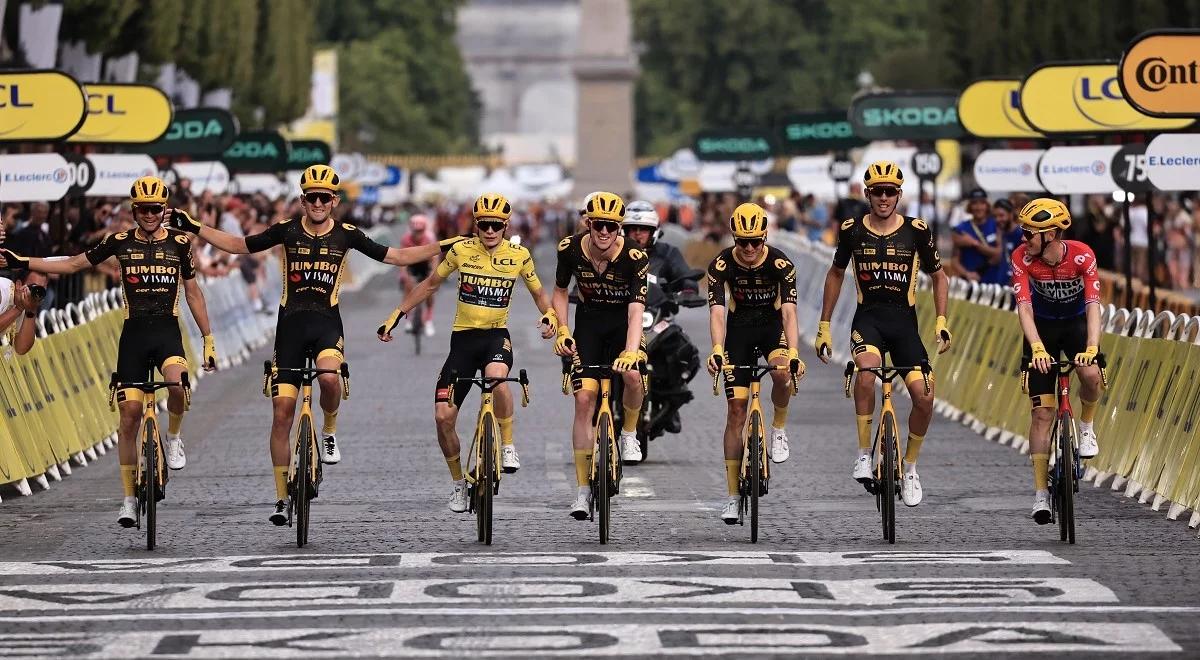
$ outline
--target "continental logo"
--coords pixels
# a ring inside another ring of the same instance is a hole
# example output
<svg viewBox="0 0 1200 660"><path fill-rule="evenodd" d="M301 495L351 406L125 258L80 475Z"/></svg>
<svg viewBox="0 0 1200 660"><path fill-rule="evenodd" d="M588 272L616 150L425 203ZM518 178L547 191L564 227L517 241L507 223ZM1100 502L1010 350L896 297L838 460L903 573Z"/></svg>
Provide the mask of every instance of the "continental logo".
<svg viewBox="0 0 1200 660"><path fill-rule="evenodd" d="M1200 30L1193 29L1143 34L1130 45L1121 60L1118 76L1122 93L1131 104L1145 114L1161 117L1192 116L1200 114Z"/></svg>

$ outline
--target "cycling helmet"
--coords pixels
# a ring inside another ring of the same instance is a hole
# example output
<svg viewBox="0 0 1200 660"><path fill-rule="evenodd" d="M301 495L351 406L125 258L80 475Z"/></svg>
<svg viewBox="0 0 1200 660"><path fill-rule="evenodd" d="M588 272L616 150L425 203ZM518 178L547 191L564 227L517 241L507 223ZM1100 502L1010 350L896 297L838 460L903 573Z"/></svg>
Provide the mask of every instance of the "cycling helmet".
<svg viewBox="0 0 1200 660"><path fill-rule="evenodd" d="M765 236L767 232L767 218L764 210L758 204L748 202L740 205L735 209L729 220L730 228L735 238L760 238Z"/></svg>
<svg viewBox="0 0 1200 660"><path fill-rule="evenodd" d="M142 204L151 203L166 204L168 197L167 187L163 180L155 176L143 176L135 181L131 188L130 199L133 204Z"/></svg>
<svg viewBox="0 0 1200 660"><path fill-rule="evenodd" d="M891 161L877 161L872 163L868 166L864 175L864 185L868 188L880 184L889 184L897 186L902 186L904 182L904 178L902 172L897 164Z"/></svg>
<svg viewBox="0 0 1200 660"><path fill-rule="evenodd" d="M474 204L472 213L475 220L479 220L487 218L497 219L507 223L510 218L512 209L508 200L502 195L495 193L484 193L478 197Z"/></svg>
<svg viewBox="0 0 1200 660"><path fill-rule="evenodd" d="M340 188L340 179L331 167L319 164L308 167L302 174L300 180L300 186L303 193L313 189L319 189L337 192Z"/></svg>
<svg viewBox="0 0 1200 660"><path fill-rule="evenodd" d="M584 216L590 220L606 220L621 223L625 215L625 206L621 197L611 192L598 191L589 196L586 202Z"/></svg>
<svg viewBox="0 0 1200 660"><path fill-rule="evenodd" d="M623 226L628 227L632 226L647 227L653 229L657 229L659 225L660 219L654 207L648 202L639 200L632 202L627 206Z"/></svg>
<svg viewBox="0 0 1200 660"><path fill-rule="evenodd" d="M1037 233L1044 232L1054 228L1065 230L1071 226L1071 218L1069 210L1061 201L1051 198L1037 198L1026 204L1018 214L1018 220L1023 229Z"/></svg>

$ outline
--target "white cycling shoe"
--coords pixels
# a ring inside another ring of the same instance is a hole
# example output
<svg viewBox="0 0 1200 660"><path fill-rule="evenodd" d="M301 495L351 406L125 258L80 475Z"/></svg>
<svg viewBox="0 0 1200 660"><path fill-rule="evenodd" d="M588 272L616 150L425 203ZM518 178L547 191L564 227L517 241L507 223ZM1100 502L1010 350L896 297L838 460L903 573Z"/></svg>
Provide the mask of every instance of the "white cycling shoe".
<svg viewBox="0 0 1200 660"><path fill-rule="evenodd" d="M132 496L128 496L123 499L118 518L118 522L121 527L128 528L134 527L137 523L138 507L138 501L136 497Z"/></svg>
<svg viewBox="0 0 1200 660"><path fill-rule="evenodd" d="M734 525L738 523L739 519L739 496L730 496L722 509L720 516L723 521L728 525Z"/></svg>
<svg viewBox="0 0 1200 660"><path fill-rule="evenodd" d="M789 459L790 454L790 450L786 433L784 429L772 428L772 438L770 448L770 457L773 463L782 463Z"/></svg>
<svg viewBox="0 0 1200 660"><path fill-rule="evenodd" d="M331 435L324 435L322 441L321 462L330 465L339 463L341 459L341 455L340 450L337 444L335 436Z"/></svg>
<svg viewBox="0 0 1200 660"><path fill-rule="evenodd" d="M269 517L269 521L276 526L284 526L288 524L288 518L289 498L277 500L274 506L273 512Z"/></svg>
<svg viewBox="0 0 1200 660"><path fill-rule="evenodd" d="M909 507L914 507L920 504L923 498L923 494L919 475L914 471L910 472L905 470L903 474L903 479L901 485L901 497L904 504Z"/></svg>
<svg viewBox="0 0 1200 660"><path fill-rule="evenodd" d="M635 463L640 463L643 459L640 442L635 432L629 432L621 431L620 436L621 455L623 462L628 464Z"/></svg>
<svg viewBox="0 0 1200 660"><path fill-rule="evenodd" d="M519 456L514 445L503 445L501 449L501 464L503 472L508 473L514 473L520 469L520 463Z"/></svg>
<svg viewBox="0 0 1200 660"><path fill-rule="evenodd" d="M183 440L178 436L173 437L168 437L165 444L166 462L168 467L173 470L178 470L183 469L186 465L186 458Z"/></svg>
<svg viewBox="0 0 1200 660"><path fill-rule="evenodd" d="M875 479L873 462L870 454L860 455L856 460L853 466L853 478L860 483L871 483Z"/></svg>
<svg viewBox="0 0 1200 660"><path fill-rule="evenodd" d="M468 507L468 490L465 480L454 482L453 490L448 502L448 506L451 511L457 513L463 513L467 511Z"/></svg>
<svg viewBox="0 0 1200 660"><path fill-rule="evenodd" d="M577 520L586 520L590 514L592 499L591 486L579 486L576 497L571 507L570 515Z"/></svg>
<svg viewBox="0 0 1200 660"><path fill-rule="evenodd" d="M1050 496L1048 490L1040 490L1035 492L1035 500L1031 515L1033 519L1037 524L1042 525L1048 524L1051 520Z"/></svg>
<svg viewBox="0 0 1200 660"><path fill-rule="evenodd" d="M1090 459L1095 457L1099 451L1097 438L1093 427L1085 427L1082 423L1079 426L1079 443L1078 450L1080 459Z"/></svg>

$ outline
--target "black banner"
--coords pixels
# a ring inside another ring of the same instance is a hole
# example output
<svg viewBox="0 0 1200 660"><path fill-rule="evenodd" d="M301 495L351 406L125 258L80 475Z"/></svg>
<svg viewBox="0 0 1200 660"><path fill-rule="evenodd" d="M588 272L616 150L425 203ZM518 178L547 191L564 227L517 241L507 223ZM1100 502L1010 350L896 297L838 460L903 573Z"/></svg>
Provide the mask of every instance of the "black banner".
<svg viewBox="0 0 1200 660"><path fill-rule="evenodd" d="M276 131L258 131L238 135L234 142L223 154L221 159L231 173L273 173L285 171L288 167L289 150L287 141Z"/></svg>
<svg viewBox="0 0 1200 660"><path fill-rule="evenodd" d="M845 111L821 111L792 114L786 117L779 123L778 136L782 152L796 155L824 153L828 151L843 150L864 146L867 142L856 135Z"/></svg>
<svg viewBox="0 0 1200 660"><path fill-rule="evenodd" d="M319 164L328 165L332 157L332 149L328 143L318 140L294 140L289 142L290 149L287 166L287 170L302 170L310 166Z"/></svg>
<svg viewBox="0 0 1200 660"><path fill-rule="evenodd" d="M195 108L177 111L165 135L155 142L128 150L151 155L182 156L200 158L221 155L233 144L238 133L238 124L236 118L227 110L219 108Z"/></svg>
<svg viewBox="0 0 1200 660"><path fill-rule="evenodd" d="M693 151L701 161L758 161L773 157L776 149L770 131L758 129L715 129L697 133L694 139Z"/></svg>
<svg viewBox="0 0 1200 660"><path fill-rule="evenodd" d="M865 140L918 140L959 139L965 135L957 114L958 95L953 92L887 92L860 96L851 102L849 118L856 135Z"/></svg>

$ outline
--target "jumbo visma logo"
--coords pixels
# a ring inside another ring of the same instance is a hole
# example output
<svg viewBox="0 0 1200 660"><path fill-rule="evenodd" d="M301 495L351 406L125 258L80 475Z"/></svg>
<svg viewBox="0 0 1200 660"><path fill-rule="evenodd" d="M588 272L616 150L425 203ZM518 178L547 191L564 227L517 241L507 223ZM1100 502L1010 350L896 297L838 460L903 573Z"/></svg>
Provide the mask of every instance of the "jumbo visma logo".
<svg viewBox="0 0 1200 660"><path fill-rule="evenodd" d="M289 264L289 280L295 284L309 283L326 284L332 285L336 282L339 264L321 261L294 261Z"/></svg>

